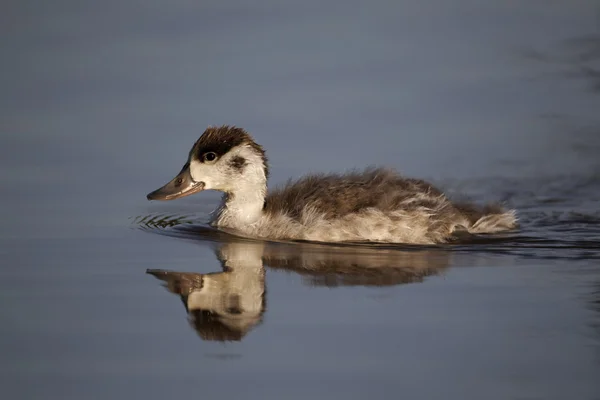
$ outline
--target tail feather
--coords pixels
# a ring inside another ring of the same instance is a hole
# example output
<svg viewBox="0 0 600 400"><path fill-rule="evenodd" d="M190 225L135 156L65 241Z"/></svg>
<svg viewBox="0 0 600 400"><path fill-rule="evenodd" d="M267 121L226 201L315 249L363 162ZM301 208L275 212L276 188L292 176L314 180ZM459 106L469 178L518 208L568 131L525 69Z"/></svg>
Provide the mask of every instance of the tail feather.
<svg viewBox="0 0 600 400"><path fill-rule="evenodd" d="M494 233L514 229L518 226L516 213L515 210L504 210L501 206L493 204L485 206L481 208L470 204L459 204L456 206L469 220L471 225L468 229L468 233Z"/></svg>
<svg viewBox="0 0 600 400"><path fill-rule="evenodd" d="M491 214L487 214L478 219L468 230L471 233L494 233L513 229L517 227L517 219L515 210L511 210L501 213Z"/></svg>

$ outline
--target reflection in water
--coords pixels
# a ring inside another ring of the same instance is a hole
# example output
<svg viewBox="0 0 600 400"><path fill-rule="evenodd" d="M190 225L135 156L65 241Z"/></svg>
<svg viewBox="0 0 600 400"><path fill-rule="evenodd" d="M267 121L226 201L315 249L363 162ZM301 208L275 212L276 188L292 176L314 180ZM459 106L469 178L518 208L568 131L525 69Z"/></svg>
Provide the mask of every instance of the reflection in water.
<svg viewBox="0 0 600 400"><path fill-rule="evenodd" d="M200 336L205 340L238 341L254 326L261 322L262 317L265 307L265 273L261 259L261 244L245 243L232 243L220 247L217 252L217 257L221 260L223 272L203 274L174 272L162 270L148 270L147 272L164 281L168 290L180 296L190 317L190 321Z"/></svg>
<svg viewBox="0 0 600 400"><path fill-rule="evenodd" d="M265 309L265 266L292 271L307 277L310 284L331 286L348 285L371 285L379 286L421 282L427 276L436 274L448 266L449 253L438 249L420 250L404 250L374 247L321 245L306 243L280 243L256 241L235 237L211 228L194 227L197 238L217 243L216 253L224 271L205 274L176 272L164 270L147 270L148 273L163 281L169 291L181 297L192 325L204 340L239 341L254 327L260 323Z"/></svg>
<svg viewBox="0 0 600 400"><path fill-rule="evenodd" d="M305 282L313 286L383 286L422 282L425 277L436 274L449 265L449 253L440 249L405 250L386 248L351 246L339 248L309 244L283 245L279 244L267 247L263 259L266 265L274 269L281 269L295 272L307 278Z"/></svg>

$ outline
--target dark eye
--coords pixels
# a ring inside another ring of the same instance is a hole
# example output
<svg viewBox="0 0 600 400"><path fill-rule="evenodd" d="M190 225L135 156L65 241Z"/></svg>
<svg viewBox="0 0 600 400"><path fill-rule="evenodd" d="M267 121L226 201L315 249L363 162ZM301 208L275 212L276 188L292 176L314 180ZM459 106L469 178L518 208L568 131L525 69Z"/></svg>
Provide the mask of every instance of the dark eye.
<svg viewBox="0 0 600 400"><path fill-rule="evenodd" d="M215 153L213 152L208 152L204 154L204 160L207 161L214 161L217 157Z"/></svg>

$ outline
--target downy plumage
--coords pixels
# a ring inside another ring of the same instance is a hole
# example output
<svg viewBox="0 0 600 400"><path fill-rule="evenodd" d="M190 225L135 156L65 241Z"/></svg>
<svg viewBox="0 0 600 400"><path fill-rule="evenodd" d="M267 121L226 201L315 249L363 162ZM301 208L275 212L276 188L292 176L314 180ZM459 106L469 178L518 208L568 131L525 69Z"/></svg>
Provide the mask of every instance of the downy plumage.
<svg viewBox="0 0 600 400"><path fill-rule="evenodd" d="M271 239L305 240L326 242L365 241L422 244L451 242L457 232L492 233L513 229L517 224L515 212L503 210L500 206L479 207L472 204L451 202L441 191L425 181L403 177L393 170L384 168L368 168L363 171L344 174L326 174L308 175L295 182L289 182L271 192L267 192L268 164L264 150L242 128L226 126L208 128L195 143L182 170L172 181L147 196L148 200L169 200L182 197L204 190L217 190L226 193L211 222L214 227L236 232L244 236Z"/></svg>

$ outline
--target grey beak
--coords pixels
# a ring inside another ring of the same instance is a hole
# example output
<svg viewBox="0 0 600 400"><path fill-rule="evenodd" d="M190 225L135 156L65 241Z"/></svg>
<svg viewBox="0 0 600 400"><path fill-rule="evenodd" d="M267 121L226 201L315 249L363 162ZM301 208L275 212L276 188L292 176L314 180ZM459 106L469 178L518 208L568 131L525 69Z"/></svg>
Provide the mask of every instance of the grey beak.
<svg viewBox="0 0 600 400"><path fill-rule="evenodd" d="M186 163L178 175L165 185L147 195L147 200L171 200L183 197L202 191L205 185L204 182L197 182L192 179L189 167L189 163Z"/></svg>

